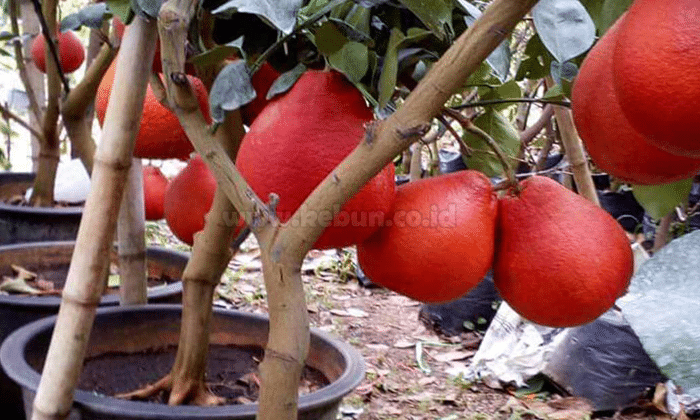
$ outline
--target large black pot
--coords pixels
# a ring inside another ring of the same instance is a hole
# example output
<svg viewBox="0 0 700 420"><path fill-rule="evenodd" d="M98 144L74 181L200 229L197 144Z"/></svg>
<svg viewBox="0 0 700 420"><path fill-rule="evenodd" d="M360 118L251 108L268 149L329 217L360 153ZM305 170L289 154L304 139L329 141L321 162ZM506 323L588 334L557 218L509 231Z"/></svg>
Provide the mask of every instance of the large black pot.
<svg viewBox="0 0 700 420"><path fill-rule="evenodd" d="M88 357L111 352L137 352L178 344L181 307L174 305L147 305L149 306L102 308L98 309L87 352ZM299 419L304 420L314 419L325 420L335 419L337 409L343 397L354 389L364 379L364 362L362 356L349 345L338 341L319 331L312 329L309 355L306 364L324 374L331 384L299 397ZM71 415L84 420L91 419L254 419L258 404L227 405L215 407L181 406L122 400L85 391L76 390ZM17 382L22 388L25 404L28 414L41 376L30 364L37 365L43 362L55 321L55 316L35 322L15 331L0 348L0 362L10 378ZM268 337L268 318L259 315L215 308L212 324L211 344L264 347Z"/></svg>
<svg viewBox="0 0 700 420"><path fill-rule="evenodd" d="M74 242L66 241L63 242L41 242L0 246L0 277L11 274L10 265L15 264L34 272L49 272L52 279L61 277L65 279L73 252ZM15 330L26 324L57 313L60 305L60 296L38 296L0 295L0 343ZM147 263L149 275L153 277L168 277L175 280L180 279L189 258L189 254L158 247L148 247L147 252ZM22 419L24 415L19 388L0 370L0 411L12 419ZM179 280L150 290L147 297L151 303L177 303L181 301L182 293L182 284ZM102 297L101 306L114 306L119 304L118 294L109 294Z"/></svg>
<svg viewBox="0 0 700 420"><path fill-rule="evenodd" d="M0 172L0 244L5 244L57 240L75 240L83 211L83 207L32 207L6 204L5 200L18 195L23 195L28 188L32 186L35 174L26 173Z"/></svg>

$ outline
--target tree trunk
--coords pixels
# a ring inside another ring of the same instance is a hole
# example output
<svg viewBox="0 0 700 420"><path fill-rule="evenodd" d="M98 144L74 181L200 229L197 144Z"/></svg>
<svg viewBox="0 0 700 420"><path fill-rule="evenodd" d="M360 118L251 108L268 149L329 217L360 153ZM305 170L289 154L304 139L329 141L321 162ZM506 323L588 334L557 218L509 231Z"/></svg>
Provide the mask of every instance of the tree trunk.
<svg viewBox="0 0 700 420"><path fill-rule="evenodd" d="M135 139L141 117L150 67L154 54L157 33L155 20L148 22L137 16L125 35L115 74L115 85L120 86L130 86L128 94L111 96L106 114L102 139L97 150L91 183L72 258L55 327L34 404L32 419L36 420L65 418L71 409L73 394L80 374L86 348L96 309L104 289L103 277L109 266L109 256L124 188L133 153Z"/></svg>
<svg viewBox="0 0 700 420"><path fill-rule="evenodd" d="M40 144L36 177L34 183L30 203L36 206L52 206L55 178L60 156L60 147L57 129L59 113L59 99L61 95L61 82L57 64L50 52L47 39L47 46L45 52L47 83L47 106L41 126L43 138ZM57 0L47 0L42 3L42 12L52 39L56 41Z"/></svg>

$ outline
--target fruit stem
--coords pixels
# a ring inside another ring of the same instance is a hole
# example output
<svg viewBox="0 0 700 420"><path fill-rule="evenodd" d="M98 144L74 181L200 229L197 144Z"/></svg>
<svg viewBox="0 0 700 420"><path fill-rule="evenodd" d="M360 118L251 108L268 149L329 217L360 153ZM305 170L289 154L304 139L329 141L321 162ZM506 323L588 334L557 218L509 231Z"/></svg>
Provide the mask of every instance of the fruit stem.
<svg viewBox="0 0 700 420"><path fill-rule="evenodd" d="M462 126L464 130L480 138L492 149L503 168L504 173L507 179L507 184L517 190L518 182L513 169L508 160L508 158L498 144L489 134L482 130L473 123L472 120L458 111L449 108L445 108L445 113L455 119Z"/></svg>

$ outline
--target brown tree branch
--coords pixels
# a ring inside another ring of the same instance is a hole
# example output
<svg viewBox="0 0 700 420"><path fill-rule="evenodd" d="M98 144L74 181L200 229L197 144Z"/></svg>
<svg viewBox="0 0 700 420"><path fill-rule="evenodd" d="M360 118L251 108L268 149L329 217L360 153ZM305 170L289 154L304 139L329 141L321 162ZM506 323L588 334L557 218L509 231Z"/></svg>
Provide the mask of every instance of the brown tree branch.
<svg viewBox="0 0 700 420"><path fill-rule="evenodd" d="M18 23L18 7L17 0L10 0L9 7L9 12L12 31L18 38L13 42L16 62L20 78L27 94L29 100L30 110L37 121L41 121L42 117L41 110L34 90L27 71L21 42L19 38L21 34ZM41 139L42 135L37 135L35 131L30 130L34 134L37 139Z"/></svg>
<svg viewBox="0 0 700 420"><path fill-rule="evenodd" d="M584 151L582 142L578 135L570 109L565 108L555 105L554 110L555 116L567 157L571 165L575 183L579 194L599 206L600 204L592 178L588 160ZM553 81L549 75L546 79L547 88L549 88L553 85Z"/></svg>
<svg viewBox="0 0 700 420"><path fill-rule="evenodd" d="M15 114L10 110L1 104L0 105L0 114L3 119L8 119L12 120L16 122L24 128L26 129L33 135L39 139L43 139L43 134L34 129L31 125Z"/></svg>
<svg viewBox="0 0 700 420"><path fill-rule="evenodd" d="M93 103L99 84L117 52L107 44L104 44L95 58L87 69L79 84L68 94L62 104L61 111L63 121L70 140L73 147L77 152L88 173L92 173L93 160L96 147L92 136L88 110Z"/></svg>

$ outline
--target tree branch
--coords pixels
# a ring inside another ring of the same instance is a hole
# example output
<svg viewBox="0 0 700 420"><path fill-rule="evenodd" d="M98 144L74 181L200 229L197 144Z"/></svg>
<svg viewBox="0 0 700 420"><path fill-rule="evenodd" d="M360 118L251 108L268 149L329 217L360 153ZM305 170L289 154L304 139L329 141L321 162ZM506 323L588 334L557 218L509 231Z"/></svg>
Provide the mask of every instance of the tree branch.
<svg viewBox="0 0 700 420"><path fill-rule="evenodd" d="M16 62L18 69L19 75L28 97L31 111L37 121L41 121L42 117L40 107L26 68L25 63L21 40L21 34L18 23L18 15L17 10L19 6L16 0L10 0L9 11L12 31L18 38L13 42ZM31 131L37 139L41 139L43 136L37 135L37 131Z"/></svg>
<svg viewBox="0 0 700 420"><path fill-rule="evenodd" d="M45 41L47 58L46 70L49 75L49 62L56 66L59 77L63 85L66 94L70 93L70 87L67 79L60 65L60 60L55 42L56 24L56 9L57 1L53 0L45 1L43 7L40 0L31 0L40 22ZM50 24L47 20L47 16L51 20ZM46 11L53 11L48 13Z"/></svg>
<svg viewBox="0 0 700 420"><path fill-rule="evenodd" d="M9 119L13 120L29 131L33 135L38 139L43 140L43 134L39 132L35 129L28 123L0 103L0 113L3 119Z"/></svg>

